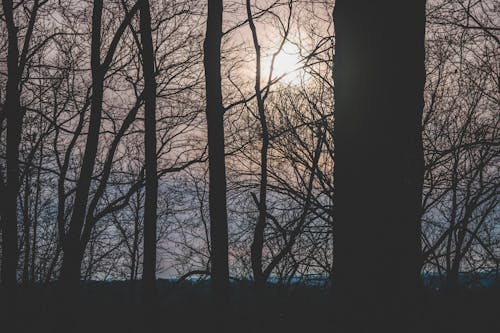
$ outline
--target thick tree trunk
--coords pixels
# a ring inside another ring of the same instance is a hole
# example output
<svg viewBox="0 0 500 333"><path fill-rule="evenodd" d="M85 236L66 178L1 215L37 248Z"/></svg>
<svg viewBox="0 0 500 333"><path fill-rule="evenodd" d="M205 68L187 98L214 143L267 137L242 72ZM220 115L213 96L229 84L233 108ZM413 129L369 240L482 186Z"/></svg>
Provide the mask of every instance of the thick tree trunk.
<svg viewBox="0 0 500 333"><path fill-rule="evenodd" d="M7 165L5 195L2 205L2 222L3 226L2 235L2 257L1 278L2 286L5 287L8 295L5 299L8 303L14 302L16 283L16 274L18 258L17 219L17 196L19 189L19 147L21 136L23 115L20 106L19 79L19 70L18 65L19 57L18 38L17 33L18 29L15 25L13 11L13 2L8 0L2 0L4 16L7 28L8 39L7 62L7 76L6 97L4 108L6 115L7 124L6 147L6 161Z"/></svg>
<svg viewBox="0 0 500 333"><path fill-rule="evenodd" d="M340 332L378 331L391 332L411 332L420 279L421 254L419 221L423 178L423 156L421 134L421 123L425 75L424 58L425 0L401 1L337 0L334 14L336 41L335 74L335 239L334 292L336 299L337 323Z"/></svg>
<svg viewBox="0 0 500 333"><path fill-rule="evenodd" d="M204 61L206 85L206 96L207 102L206 111L208 134L209 174L209 199L210 221L211 251L211 275L213 289L217 296L224 298L227 293L229 282L228 255L228 234L226 200L226 187L223 116L224 112L222 101L221 76L221 56L222 20L223 4L222 0L208 0L208 15L206 35L204 43Z"/></svg>
<svg viewBox="0 0 500 333"><path fill-rule="evenodd" d="M156 87L154 63L155 61L152 38L150 6L148 0L142 0L140 11L140 28L141 34L144 82L144 90L145 110L144 119L145 141L145 168L146 172L145 189L144 222L144 251L143 274L142 278L143 284L143 296L146 303L152 304L154 300L156 292L155 284L156 282L156 236L158 187L156 149Z"/></svg>

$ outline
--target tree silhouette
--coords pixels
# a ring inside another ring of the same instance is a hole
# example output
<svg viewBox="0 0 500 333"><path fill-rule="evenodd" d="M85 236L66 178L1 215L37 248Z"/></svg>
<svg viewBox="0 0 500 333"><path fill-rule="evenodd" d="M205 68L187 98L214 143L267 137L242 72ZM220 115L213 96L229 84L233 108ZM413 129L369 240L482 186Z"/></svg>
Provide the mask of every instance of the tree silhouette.
<svg viewBox="0 0 500 333"><path fill-rule="evenodd" d="M20 106L19 79L19 67L18 69L19 54L17 28L14 21L13 6L12 1L7 0L2 2L8 31L7 79L6 100L1 112L5 114L7 122L7 141L6 156L7 164L6 183L2 185L2 214L1 218L2 226L2 242L3 246L2 257L2 285L9 288L15 289L16 283L16 273L18 253L17 252L17 195L19 188L19 145L21 137L22 123L22 112Z"/></svg>
<svg viewBox="0 0 500 333"><path fill-rule="evenodd" d="M145 108L144 119L145 151L145 168L146 172L145 191L144 224L144 253L143 274L142 278L144 293L144 298L147 303L152 303L156 293L155 282L156 284L156 243L157 211L158 188L157 167L156 142L156 100L155 59L153 45L151 26L151 16L149 2L148 0L142 0L140 11L140 27L142 47L142 58L144 78L144 94Z"/></svg>
<svg viewBox="0 0 500 333"><path fill-rule="evenodd" d="M224 298L229 284L228 251L228 233L226 199L226 186L224 140L224 124L223 120L224 112L222 101L221 76L221 49L223 4L222 0L209 0L206 36L204 43L204 62L206 85L206 110L208 137L209 175L209 198L211 253L211 273L212 283L215 293Z"/></svg>
<svg viewBox="0 0 500 333"><path fill-rule="evenodd" d="M402 2L398 1L340 1L336 2L334 14L336 44L335 65L335 191L334 294L337 304L338 324L345 332L357 332L367 329L400 332L414 326L410 318L414 313L411 309L416 300L420 276L420 218L423 175L423 157L421 133L421 122L423 106L425 1Z"/></svg>
<svg viewBox="0 0 500 333"><path fill-rule="evenodd" d="M61 269L60 281L67 287L73 290L77 288L80 280L80 270L86 246L89 240L92 228L93 218L86 220L86 213L91 183L98 149L100 129L102 118L103 106L104 82L121 38L130 21L139 8L138 2L133 7L127 14L117 30L103 59L101 55L102 43L102 24L103 2L99 0L94 0L93 4L91 45L91 54L90 59L92 79L92 96L90 104L90 115L87 136L80 173L75 191L74 205L67 233L63 243L64 254ZM97 205L97 200L93 200L92 206ZM94 199L98 199L100 195L96 195Z"/></svg>

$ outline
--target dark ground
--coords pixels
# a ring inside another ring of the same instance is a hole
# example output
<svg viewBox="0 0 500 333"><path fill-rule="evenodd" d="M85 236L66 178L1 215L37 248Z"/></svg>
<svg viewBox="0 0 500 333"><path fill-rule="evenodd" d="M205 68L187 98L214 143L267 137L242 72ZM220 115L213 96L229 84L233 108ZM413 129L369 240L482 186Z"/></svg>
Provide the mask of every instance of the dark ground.
<svg viewBox="0 0 500 333"><path fill-rule="evenodd" d="M151 319L144 319L144 308L140 302L140 285L136 285L136 294L132 295L128 282L91 282L82 287L79 304L74 310L73 327L64 332L204 332L212 332L214 316L219 309L213 305L207 283L193 284L187 281L181 284L165 281L159 281L160 304L158 307L156 329L145 329L143 323ZM255 290L246 282L233 285L228 309L224 317L227 323L229 332L334 332L332 318L332 298L327 288L296 284L289 288L283 288L275 285L268 287L258 307ZM489 332L496 333L500 332L500 287L498 283L487 288L464 289L452 296L427 289L423 291L423 332L456 333L466 332L475 333ZM18 327L5 327L5 318L0 329L2 333L19 332L48 333L58 332L57 325L61 320L55 295L55 286L37 286L29 288L19 287L18 304L14 317Z"/></svg>

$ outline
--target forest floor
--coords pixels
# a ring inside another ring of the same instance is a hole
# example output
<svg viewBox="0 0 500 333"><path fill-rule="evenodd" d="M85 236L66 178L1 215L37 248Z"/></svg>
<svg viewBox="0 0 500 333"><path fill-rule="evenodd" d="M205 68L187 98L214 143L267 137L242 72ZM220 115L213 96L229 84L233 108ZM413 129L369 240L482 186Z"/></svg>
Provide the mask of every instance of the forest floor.
<svg viewBox="0 0 500 333"><path fill-rule="evenodd" d="M249 333L254 332L334 332L332 325L332 298L328 288L313 286L296 285L286 288L275 285L269 287L263 295L261 301L257 302L255 290L247 283L240 283L232 286L228 308L222 313L214 305L207 283L192 284L188 281L181 284L165 281L159 281L159 302L155 314L145 311L140 301L140 284L135 287L136 291L132 294L129 282L92 282L86 284L81 288L80 299L74 303L73 316L69 321L71 325L62 331L69 332L103 332L108 333L147 332L198 332L202 333L213 332L214 322L219 314L226 324L229 332ZM424 332L455 333L467 332L474 333L500 333L500 288L498 284L487 288L464 289L451 297L429 289L424 290L423 319ZM61 318L54 286L37 286L29 288L19 287L15 319L16 327L0 329L2 333L20 332L47 333L60 332L61 322L68 322L68 318ZM157 329L145 329L144 323L154 321Z"/></svg>

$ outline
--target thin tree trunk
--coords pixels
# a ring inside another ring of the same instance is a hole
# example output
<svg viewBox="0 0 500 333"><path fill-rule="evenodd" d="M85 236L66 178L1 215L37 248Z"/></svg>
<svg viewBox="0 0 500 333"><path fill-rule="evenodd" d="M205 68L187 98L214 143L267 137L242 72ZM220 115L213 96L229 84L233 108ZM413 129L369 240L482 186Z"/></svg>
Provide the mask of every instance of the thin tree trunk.
<svg viewBox="0 0 500 333"><path fill-rule="evenodd" d="M62 249L61 245L59 242L56 244L56 248L53 255L48 269L46 274L44 283L47 285L51 282L51 279L55 269L58 261L59 261L59 257Z"/></svg>
<svg viewBox="0 0 500 333"><path fill-rule="evenodd" d="M268 153L270 141L270 136L268 128L265 106L265 101L268 96L273 74L274 63L277 55L281 52L289 33L292 14L292 1L288 1L288 6L289 12L284 34L277 50L273 53L269 72L266 87L263 92L261 88L261 79L262 75L261 60L261 48L258 37L257 29L254 22L250 0L246 0L246 6L247 18L251 32L256 59L255 70L255 84L254 89L257 102L258 114L261 130L260 168L259 199L255 200L258 206L259 212L253 236L251 247L251 264L255 285L258 290L262 290L272 270L287 253L295 241L294 237L276 257L271 262L265 269L262 260L264 244L264 235L267 222L268 213L267 208L268 162ZM300 225L297 230L301 228Z"/></svg>
<svg viewBox="0 0 500 333"><path fill-rule="evenodd" d="M420 222L423 175L422 126L423 92L425 78L424 59L425 0L401 1L337 0L334 17L336 41L335 76L335 255L334 283L338 332L378 331L393 332L412 332L416 325L415 315L421 268Z"/></svg>
<svg viewBox="0 0 500 333"><path fill-rule="evenodd" d="M263 97L261 91L261 56L260 47L257 36L257 31L253 19L250 1L246 1L247 18L251 29L253 42L256 56L255 85L255 91L257 102L258 111L261 128L260 169L259 200L258 204L259 212L251 246L251 264L256 288L260 289L265 285L266 277L263 272L262 258L262 254L264 243L264 233L266 225L267 215L267 167L269 140L269 135Z"/></svg>
<svg viewBox="0 0 500 333"><path fill-rule="evenodd" d="M28 166L26 166L27 170L25 172L25 180L23 198L23 240L24 246L23 265L22 282L23 286L27 286L29 283L29 261L31 249L30 236L31 223L30 222L30 194L31 190L30 185L31 178L31 173Z"/></svg>
<svg viewBox="0 0 500 333"><path fill-rule="evenodd" d="M145 187L144 222L144 251L143 274L142 278L143 284L143 293L144 301L149 304L154 303L156 292L156 240L157 206L158 186L157 171L156 148L156 91L155 70L154 66L155 60L152 37L150 8L148 0L142 0L140 11L140 28L141 34L144 82L144 90L145 112L144 118L145 144L145 168L146 172Z"/></svg>
<svg viewBox="0 0 500 333"><path fill-rule="evenodd" d="M30 271L31 275L31 282L34 283L36 282L36 260L37 252L38 222L40 201L41 187L41 182L40 184L41 176L41 168L43 160L43 148L44 146L42 141L40 148L39 168L37 168L36 185L35 202L33 218L33 225L32 242L31 265Z"/></svg>
<svg viewBox="0 0 500 333"><path fill-rule="evenodd" d="M130 273L131 287L132 299L135 292L136 281L138 272L139 260L139 247L140 225L140 218L141 198L139 190L136 195L136 205L135 210L136 208L134 219L134 231L132 248L131 255L131 266Z"/></svg>
<svg viewBox="0 0 500 333"><path fill-rule="evenodd" d="M130 280L130 298L133 303L135 298L134 298L136 287L137 273L139 264L138 261L139 237L139 217L137 212L134 222L134 232L132 248L131 255Z"/></svg>
<svg viewBox="0 0 500 333"><path fill-rule="evenodd" d="M223 0L208 0L208 14L206 35L204 43L204 62L206 86L206 110L208 137L209 171L209 199L210 221L211 253L211 269L212 287L216 295L222 299L226 297L229 284L228 253L228 233L226 199L226 185L224 139L224 127L223 120L224 110L222 102L221 73L221 51Z"/></svg>
<svg viewBox="0 0 500 333"><path fill-rule="evenodd" d="M31 282L34 283L36 282L36 264L37 248L38 226L38 221L40 206L41 184L41 170L43 161L44 153L44 140L40 141L39 153L38 166L36 172L36 189L34 202L33 223L32 243L31 252L30 275ZM38 132L41 133L43 132L43 115L44 114L40 113ZM43 92L43 88L40 83L39 90L39 95L42 96ZM40 98L39 105L39 109L43 111L43 104Z"/></svg>

